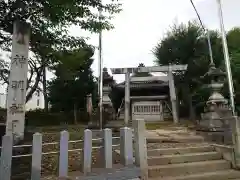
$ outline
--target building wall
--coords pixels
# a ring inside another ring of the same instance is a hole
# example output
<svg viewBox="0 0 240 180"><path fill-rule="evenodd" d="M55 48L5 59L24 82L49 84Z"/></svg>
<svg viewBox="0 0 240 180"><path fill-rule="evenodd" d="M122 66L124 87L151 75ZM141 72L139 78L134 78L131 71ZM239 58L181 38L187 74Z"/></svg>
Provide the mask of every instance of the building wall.
<svg viewBox="0 0 240 180"><path fill-rule="evenodd" d="M6 106L6 94L4 93L0 93L0 108L5 108Z"/></svg>
<svg viewBox="0 0 240 180"><path fill-rule="evenodd" d="M36 91L33 95L31 101L30 99L26 105L26 109L27 111L30 110L39 109L43 109L44 107L44 97L42 92L40 91Z"/></svg>
<svg viewBox="0 0 240 180"><path fill-rule="evenodd" d="M163 121L164 119L164 114L162 103L162 101L158 100L156 101L141 101L133 102L132 105L132 119L143 119L149 122L154 122Z"/></svg>
<svg viewBox="0 0 240 180"><path fill-rule="evenodd" d="M33 95L31 101L30 99L26 105L26 109L27 111L30 110L39 109L43 109L44 107L44 98L42 92L35 92ZM6 108L6 94L4 93L0 93L0 108Z"/></svg>

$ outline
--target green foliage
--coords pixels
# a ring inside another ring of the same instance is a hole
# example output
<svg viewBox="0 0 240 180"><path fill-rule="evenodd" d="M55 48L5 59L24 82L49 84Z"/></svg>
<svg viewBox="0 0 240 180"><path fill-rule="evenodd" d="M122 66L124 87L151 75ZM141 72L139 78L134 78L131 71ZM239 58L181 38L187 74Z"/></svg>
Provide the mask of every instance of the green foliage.
<svg viewBox="0 0 240 180"><path fill-rule="evenodd" d="M121 4L116 0L112 0L112 2L107 4L101 4L101 0L22 0L1 0L0 5L0 49L7 51L11 51L11 42L12 40L11 35L13 32L13 24L15 20L25 21L29 21L31 24L30 49L32 56L29 61L30 70L29 71L28 87L27 102L31 97L32 95L38 88L44 68L51 66L59 60L56 52L72 49L78 49L86 46L85 38L79 37L75 37L70 35L68 28L72 26L77 26L84 30L93 32L97 32L104 29L109 30L113 27L110 21L116 13L120 12ZM3 64L6 62L0 61L0 81L8 82L8 77L9 73L8 64ZM100 18L97 10L102 10L103 12Z"/></svg>
<svg viewBox="0 0 240 180"><path fill-rule="evenodd" d="M111 3L103 5L100 0L66 0L68 1L48 0L43 1L41 0L22 0L20 1L4 0L0 2L0 17L1 15L0 24L1 29L0 38L0 46L8 48L11 41L10 37L5 35L4 33L8 33L12 34L13 30L13 22L16 20L20 20L25 21L29 20L31 23L31 46L34 52L38 51L44 54L45 49L51 47L52 45L56 46L61 45L66 46L70 45L78 46L78 38L72 37L67 34L67 28L72 25L76 25L81 27L83 29L89 30L93 32L97 32L101 29L109 29L113 26L108 22L113 16L116 12L117 14L120 10L120 3ZM101 20L99 23L99 16L96 10L101 8L105 13L101 16Z"/></svg>
<svg viewBox="0 0 240 180"><path fill-rule="evenodd" d="M31 111L27 111L25 117L26 122L25 123L27 127L31 127L50 126L57 126L66 124L67 125L73 124L75 123L74 121L73 112L44 112L46 111L39 109L38 109ZM87 117L85 113L81 111L82 112L78 112L78 122L84 123L82 122L87 122Z"/></svg>
<svg viewBox="0 0 240 180"><path fill-rule="evenodd" d="M93 98L93 105L96 105L97 97L97 83L95 79L92 74L91 67L93 61L94 60L90 58L94 55L92 49L86 48L87 49L82 49L70 51L65 51L61 53L61 62L54 67L56 78L49 82L49 100L53 111L63 111L68 112L73 110L75 105L79 110L79 108L84 109L86 108L86 96L91 93Z"/></svg>
<svg viewBox="0 0 240 180"><path fill-rule="evenodd" d="M182 106L186 106L189 111L189 116L193 116L193 104L198 105L200 100L207 98L206 91L199 92L203 85L203 81L200 77L204 75L207 71L210 63L209 53L207 41L207 37L204 31L198 23L194 22L189 22L188 24L174 25L169 31L163 39L157 45L154 49L153 52L156 58L156 62L160 65L179 64L187 64L189 69L184 73L176 74L175 79L178 90L178 95L179 99L182 103ZM221 63L222 57L219 52L219 50L221 47L219 43L219 37L217 32L210 32L210 37L212 45L213 55L214 61L218 67ZM195 101L192 100L195 99Z"/></svg>
<svg viewBox="0 0 240 180"><path fill-rule="evenodd" d="M66 112L46 112L42 109L36 109L34 110L26 111L25 118L25 125L28 127L34 127L47 126L51 126L68 125L75 124L73 113L72 111ZM76 120L80 123L86 123L88 120L87 116L86 111L82 110L79 110L77 113L77 117L79 118ZM7 110L2 108L0 108L0 123L4 123L6 122Z"/></svg>
<svg viewBox="0 0 240 180"><path fill-rule="evenodd" d="M7 112L5 108L0 108L0 123L4 123L6 120L6 116Z"/></svg>
<svg viewBox="0 0 240 180"><path fill-rule="evenodd" d="M240 28L234 28L228 32L227 36L229 51L231 61L231 65L233 80L235 92L235 102L237 107L239 107L240 105ZM228 95L228 90L229 89L225 88L227 92L226 94ZM240 110L239 108L238 108L237 109L239 112Z"/></svg>
<svg viewBox="0 0 240 180"><path fill-rule="evenodd" d="M194 92L197 82L197 78L203 75L207 70L207 66L209 63L209 56L206 36L200 25L195 22L190 22L186 25L182 24L178 26L174 25L163 39L157 45L154 49L153 52L156 58L156 62L160 65L179 64L187 64L188 66L187 72L183 75L179 76L180 80L183 80L188 83L192 92ZM211 33L211 40L214 46L217 36L216 33ZM216 47L213 48L214 56L215 61L215 53Z"/></svg>
<svg viewBox="0 0 240 180"><path fill-rule="evenodd" d="M192 110L191 106L193 104L198 107L197 111L202 113L203 102L205 102L209 96L210 91L202 87L207 83L206 79L200 78L208 71L210 60L209 51L207 41L207 37L205 33L202 29L200 25L195 22L190 22L186 25L184 24L178 25L180 26L175 25L171 28L164 38L160 41L154 49L153 52L156 58L156 62L160 65L177 64L187 64L188 68L185 74L175 74L178 76L175 76L176 82L179 92L179 99L183 105L188 107L188 109ZM240 85L239 87L240 79L240 28L235 28L228 32L227 37L231 61L231 65L233 77L234 85L236 93L236 102L237 106L240 105ZM225 65L223 59L223 55L221 38L218 32L214 31L210 31L210 35L211 45L213 53L213 58L215 65L225 71ZM224 94L228 96L228 88L226 82L223 90Z"/></svg>
<svg viewBox="0 0 240 180"><path fill-rule="evenodd" d="M207 70L207 66L209 63L207 44L206 37L203 30L201 29L200 25L195 22L190 22L186 25L182 24L178 26L174 25L158 45L154 48L153 52L156 58L156 62L160 65L179 64L187 64L188 68L185 73L177 74L179 76L175 76L176 84L178 88L179 93L178 94L179 99L183 105L188 107L192 106L192 100L190 95L196 93L201 85L200 78Z"/></svg>

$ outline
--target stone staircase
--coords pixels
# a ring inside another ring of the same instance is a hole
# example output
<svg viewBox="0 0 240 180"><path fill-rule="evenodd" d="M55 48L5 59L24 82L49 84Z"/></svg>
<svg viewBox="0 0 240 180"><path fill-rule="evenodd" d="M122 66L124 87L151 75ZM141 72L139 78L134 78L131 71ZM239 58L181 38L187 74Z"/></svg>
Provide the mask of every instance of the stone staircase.
<svg viewBox="0 0 240 180"><path fill-rule="evenodd" d="M148 150L148 173L150 180L226 180L231 179L240 180L240 171L235 170L231 169L231 163L228 161L223 159L222 154L216 151L214 147L210 145L202 145L194 147L186 147L172 148L156 149Z"/></svg>

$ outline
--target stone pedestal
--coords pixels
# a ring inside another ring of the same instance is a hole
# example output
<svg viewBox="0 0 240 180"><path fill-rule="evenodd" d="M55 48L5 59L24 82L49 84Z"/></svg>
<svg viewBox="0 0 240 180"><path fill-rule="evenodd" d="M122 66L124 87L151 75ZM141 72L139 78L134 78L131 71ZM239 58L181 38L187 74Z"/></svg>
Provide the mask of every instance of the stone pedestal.
<svg viewBox="0 0 240 180"><path fill-rule="evenodd" d="M199 124L198 131L202 131L201 132L200 134L204 136L206 140L220 144L232 144L232 117L232 113L230 109L226 106L220 106L215 104L216 105L207 106L209 107L206 112L201 114L201 120Z"/></svg>
<svg viewBox="0 0 240 180"><path fill-rule="evenodd" d="M204 130L217 131L227 128L230 128L230 124L229 120L232 118L232 114L230 110L218 111L217 110L215 111L202 113L201 115L200 128Z"/></svg>

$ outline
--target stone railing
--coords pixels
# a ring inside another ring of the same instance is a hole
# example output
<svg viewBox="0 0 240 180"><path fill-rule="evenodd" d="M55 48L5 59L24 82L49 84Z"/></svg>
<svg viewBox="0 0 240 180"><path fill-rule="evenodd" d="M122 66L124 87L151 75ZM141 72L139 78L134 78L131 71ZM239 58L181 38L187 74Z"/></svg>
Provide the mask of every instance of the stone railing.
<svg viewBox="0 0 240 180"><path fill-rule="evenodd" d="M84 129L84 139L76 141L83 143L83 149L69 149L69 143L72 143L74 141L69 141L69 131L64 131L60 132L60 142L53 142L50 144L59 144L59 152L49 152L49 154L59 154L59 159L58 178L69 178L69 172L68 168L69 164L69 152L77 151L82 152L83 157L82 160L83 165L82 170L83 176L76 178L85 179L97 179L102 180L110 177L113 179L117 179L120 177L126 176L126 179L130 179L142 177L143 179L147 179L147 154L146 145L145 124L145 120L134 120L133 123L134 130L128 127L124 127L120 129L120 137L112 137L112 129L104 129L102 133L102 138L100 138L102 142L102 146L98 147L93 147L93 141L97 139L92 139L92 131L88 129ZM13 148L17 148L22 147L20 146L12 146L13 142L13 137L9 135L3 136L2 142L0 162L0 180L10 180L11 178L12 158L28 157L26 156L32 157L31 172L31 180L39 180L42 178L41 175L42 158L43 154L48 154L42 152L42 147L45 145L42 141L43 134L39 133L34 133L33 138L32 145L21 145L23 146L32 148L32 153L28 154L13 156ZM113 146L119 146L112 143L114 138L120 138L120 163L126 167L114 171L110 173L93 174L91 171L92 169L92 153L93 149L99 148L103 149L102 153L104 161L104 169L113 169ZM135 160L133 156L134 151Z"/></svg>

